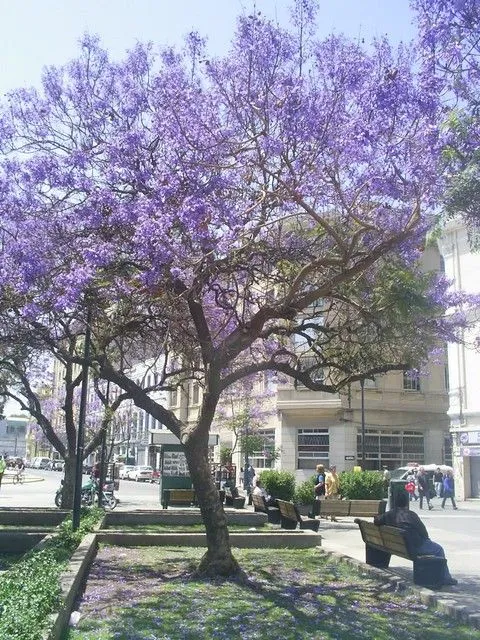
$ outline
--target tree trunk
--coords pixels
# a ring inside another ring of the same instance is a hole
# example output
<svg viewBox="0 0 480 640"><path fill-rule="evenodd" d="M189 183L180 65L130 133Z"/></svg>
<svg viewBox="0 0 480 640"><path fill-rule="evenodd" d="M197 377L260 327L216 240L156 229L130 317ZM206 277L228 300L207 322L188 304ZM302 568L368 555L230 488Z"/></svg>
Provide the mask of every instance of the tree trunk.
<svg viewBox="0 0 480 640"><path fill-rule="evenodd" d="M213 479L208 461L208 447L204 444L203 439L196 434L192 434L185 448L185 452L191 476L200 508L203 521L206 527L207 545L207 551L203 557L198 569L198 573L203 576L213 577L215 576L232 577L240 574L240 568L231 551L227 521L219 495Z"/></svg>
<svg viewBox="0 0 480 640"><path fill-rule="evenodd" d="M69 509L73 509L73 503L74 491L76 468L76 456L72 455L65 458L64 482L63 487L63 495L62 508Z"/></svg>

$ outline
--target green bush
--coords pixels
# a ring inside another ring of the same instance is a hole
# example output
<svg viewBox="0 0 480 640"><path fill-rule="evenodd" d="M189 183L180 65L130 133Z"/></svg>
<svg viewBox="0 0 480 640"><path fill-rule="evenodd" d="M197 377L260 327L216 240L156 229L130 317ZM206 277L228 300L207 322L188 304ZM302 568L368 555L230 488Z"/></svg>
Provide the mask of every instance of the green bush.
<svg viewBox="0 0 480 640"><path fill-rule="evenodd" d="M384 495L384 488L383 473L376 471L349 471L343 472L339 475L340 483L340 494L345 499L383 499Z"/></svg>
<svg viewBox="0 0 480 640"><path fill-rule="evenodd" d="M104 514L101 510L93 509L83 513L78 531L73 531L71 520L64 522L59 528L59 533L46 543L42 549L34 548L16 565L2 574L0 582L0 638L4 639L11 638L17 640L40 640L45 629L47 618L59 605L60 591L59 578L71 555L83 537Z"/></svg>
<svg viewBox="0 0 480 640"><path fill-rule="evenodd" d="M304 505L311 505L313 502L315 496L314 491L314 487L316 483L316 476L312 476L310 479L306 480L295 486L295 490L294 497L293 501L297 504Z"/></svg>
<svg viewBox="0 0 480 640"><path fill-rule="evenodd" d="M295 478L293 473L285 471L281 471L270 469L268 469L261 472L259 476L267 493L274 497L282 500L291 501L293 498L295 490Z"/></svg>

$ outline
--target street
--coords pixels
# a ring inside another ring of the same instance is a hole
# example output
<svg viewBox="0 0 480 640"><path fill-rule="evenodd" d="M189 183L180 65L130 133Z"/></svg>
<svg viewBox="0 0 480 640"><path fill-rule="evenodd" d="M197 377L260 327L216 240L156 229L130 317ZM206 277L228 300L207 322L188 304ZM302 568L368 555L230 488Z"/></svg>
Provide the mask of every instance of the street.
<svg viewBox="0 0 480 640"><path fill-rule="evenodd" d="M54 497L63 476L61 472L33 469L25 469L25 484L12 484L9 475L5 476L0 491L0 507L54 507ZM115 494L119 501L117 509L151 508L160 507L159 498L159 488L158 484L120 480L120 488ZM84 476L83 481L87 482L89 476Z"/></svg>

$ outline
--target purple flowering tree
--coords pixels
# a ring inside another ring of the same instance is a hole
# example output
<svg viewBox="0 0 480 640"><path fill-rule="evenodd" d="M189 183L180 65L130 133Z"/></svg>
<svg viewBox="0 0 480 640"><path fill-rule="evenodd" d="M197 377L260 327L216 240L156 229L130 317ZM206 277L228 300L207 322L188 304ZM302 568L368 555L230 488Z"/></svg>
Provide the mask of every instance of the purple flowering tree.
<svg viewBox="0 0 480 640"><path fill-rule="evenodd" d="M69 335L62 333L61 350L71 357L61 357L56 348L52 335L48 336L42 331L34 332L39 328L33 323L30 327L17 318L12 319L8 313L1 316L0 345L0 396L14 400L36 421L35 432L37 441L50 444L60 455L65 462L63 507L72 508L77 452L77 424L80 394L81 371L72 356L82 347L82 342L72 329ZM98 393L94 396L97 400L97 414L95 424L88 430L84 452L84 458L99 447L103 434L108 430L112 417L124 398L121 393L110 404L101 391L95 386ZM56 356L62 367L62 384L53 385L53 360Z"/></svg>
<svg viewBox="0 0 480 640"><path fill-rule="evenodd" d="M480 4L475 0L412 0L411 4L416 13L419 30L419 44L425 72L436 83L443 96L444 108L444 146L443 157L448 180L444 204L446 213L450 215L461 215L473 229L478 229L480 206L480 118L479 114L480 104Z"/></svg>
<svg viewBox="0 0 480 640"><path fill-rule="evenodd" d="M367 48L338 35L317 43L312 37L311 2L298 2L292 31L287 31L258 15L240 18L228 55L210 59L201 38L192 33L181 51L138 45L121 61L112 61L95 38L85 36L79 58L64 67L45 69L41 91L23 89L10 94L0 114L0 228L2 240L0 283L3 298L42 339L54 335L60 356L81 365L82 356L62 346L62 314L73 314L81 328L91 310L92 347L88 363L98 376L110 381L181 439L207 532L207 550L198 571L212 575L235 575L239 568L231 552L225 515L209 470L208 434L223 394L234 384L257 373L271 371L296 379L313 390L335 392L349 383L375 373L412 368L427 357L432 343L454 336L455 317L444 318L446 284L429 274L417 284L418 262L439 190L439 104L436 86L415 71L413 52L405 45L394 51L383 38ZM197 422L193 424L154 397L153 391L182 392L195 380L204 387ZM129 373L135 363L155 355L162 354L162 367L148 388ZM395 272L402 274L397 297L383 286L396 283ZM311 357L297 351L297 340L308 346Z"/></svg>

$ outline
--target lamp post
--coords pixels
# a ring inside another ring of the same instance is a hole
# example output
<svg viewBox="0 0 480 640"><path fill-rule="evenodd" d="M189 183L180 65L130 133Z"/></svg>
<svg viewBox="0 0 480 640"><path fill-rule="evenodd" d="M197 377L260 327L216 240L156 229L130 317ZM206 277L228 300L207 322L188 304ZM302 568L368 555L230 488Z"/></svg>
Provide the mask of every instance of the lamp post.
<svg viewBox="0 0 480 640"><path fill-rule="evenodd" d="M76 466L72 520L72 528L75 532L80 525L81 492L83 469L84 439L86 410L88 386L88 368L89 370L88 359L90 354L91 332L91 323L92 313L91 308L89 305L87 311L83 361L82 368L82 379L78 426L76 454Z"/></svg>
<svg viewBox="0 0 480 640"><path fill-rule="evenodd" d="M365 380L363 377L360 381L361 395L361 462L362 470L365 470L365 405L364 386Z"/></svg>

